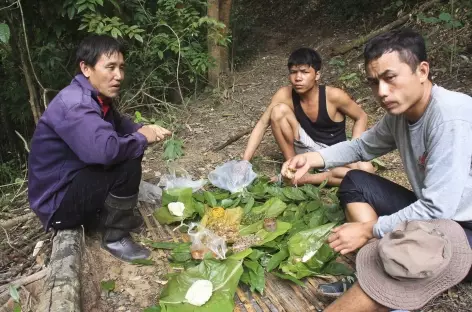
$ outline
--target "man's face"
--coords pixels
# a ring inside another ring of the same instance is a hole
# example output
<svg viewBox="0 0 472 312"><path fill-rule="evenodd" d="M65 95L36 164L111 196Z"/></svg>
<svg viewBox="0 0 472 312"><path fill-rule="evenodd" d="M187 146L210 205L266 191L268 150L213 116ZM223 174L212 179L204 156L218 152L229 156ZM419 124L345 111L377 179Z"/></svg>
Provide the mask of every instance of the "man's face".
<svg viewBox="0 0 472 312"><path fill-rule="evenodd" d="M303 64L305 65L296 65L292 66L289 70L289 78L293 88L298 94L303 94L312 89L316 84L319 79L320 74L316 72L313 67L309 65Z"/></svg>
<svg viewBox="0 0 472 312"><path fill-rule="evenodd" d="M82 62L80 65L83 73L89 80L90 84L102 95L111 98L118 96L121 82L124 78L124 59L122 53L117 52L109 55L102 54L94 67L86 65Z"/></svg>
<svg viewBox="0 0 472 312"><path fill-rule="evenodd" d="M409 65L401 60L397 51L384 54L379 58L368 63L367 68L367 78L373 92L379 101L381 105L389 114L396 115L404 113L420 100L423 94L423 84L427 79L429 71L429 64L423 61L414 72Z"/></svg>

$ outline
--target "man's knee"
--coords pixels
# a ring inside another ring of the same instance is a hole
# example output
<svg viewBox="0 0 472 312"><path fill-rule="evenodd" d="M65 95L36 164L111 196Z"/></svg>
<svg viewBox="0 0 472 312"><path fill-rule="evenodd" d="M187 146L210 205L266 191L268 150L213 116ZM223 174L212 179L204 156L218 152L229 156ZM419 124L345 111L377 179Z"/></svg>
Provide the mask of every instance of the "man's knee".
<svg viewBox="0 0 472 312"><path fill-rule="evenodd" d="M289 115L294 114L290 107L287 105L283 103L280 103L272 108L271 114L270 119L271 117L271 122L279 122L283 119L288 117Z"/></svg>
<svg viewBox="0 0 472 312"><path fill-rule="evenodd" d="M342 181L339 187L337 194L340 201L341 206L346 210L346 205L352 202L365 202L362 186L366 178L370 173L362 170L356 169L352 169L347 172Z"/></svg>
<svg viewBox="0 0 472 312"><path fill-rule="evenodd" d="M119 165L116 169L119 171L119 176L117 181L116 187L120 189L125 189L128 191L134 192L138 190L141 179L142 173L142 167L141 165L142 157L138 157L138 158L127 160ZM120 195L119 193L114 195Z"/></svg>

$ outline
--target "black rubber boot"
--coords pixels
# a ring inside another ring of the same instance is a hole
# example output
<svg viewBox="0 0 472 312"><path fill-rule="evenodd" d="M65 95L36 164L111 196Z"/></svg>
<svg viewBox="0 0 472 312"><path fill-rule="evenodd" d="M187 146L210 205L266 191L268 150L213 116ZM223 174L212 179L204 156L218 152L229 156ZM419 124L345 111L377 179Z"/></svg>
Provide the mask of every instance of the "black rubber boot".
<svg viewBox="0 0 472 312"><path fill-rule="evenodd" d="M108 251L115 257L121 260L128 262L139 259L147 259L150 255L150 251L144 247L134 242L129 233L134 229L142 225L143 222L141 217L134 214L134 209L137 203L137 195L126 197L120 197L109 194L106 198L102 215L103 234L102 237L102 248Z"/></svg>

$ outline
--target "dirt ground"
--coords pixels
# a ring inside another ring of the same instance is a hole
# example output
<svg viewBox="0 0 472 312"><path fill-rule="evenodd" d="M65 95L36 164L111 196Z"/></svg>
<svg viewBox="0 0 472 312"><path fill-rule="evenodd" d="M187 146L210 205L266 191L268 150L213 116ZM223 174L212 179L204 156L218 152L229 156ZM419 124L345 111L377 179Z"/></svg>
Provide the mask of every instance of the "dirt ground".
<svg viewBox="0 0 472 312"><path fill-rule="evenodd" d="M286 64L289 53L297 47L306 46L316 48L323 57L322 82L344 88L363 108L369 114L369 126L373 125L384 113L375 102L363 79L363 63L360 50L354 50L340 58L347 64L341 67L330 63L329 51L341 42L353 39L386 22L370 20L361 25L352 20L348 28L340 22L327 25L327 17L319 14L316 19L301 19L304 31L276 25L283 12L273 12L274 16L259 20L259 27L255 26L239 45L251 51L244 57L240 57L235 72L222 78L219 89L202 94L179 112L177 122L182 130L177 133L178 137L184 139L185 155L176 161L175 165L183 168L195 178L206 178L209 172L219 165L229 160L241 158L249 135L215 153L212 148L226 141L229 137L254 125L279 87L288 84ZM86 243L87 247L84 256L85 267L82 275L84 311L113 311L136 312L155 304L166 279L166 274L172 271L164 253L154 251L152 256L156 263L152 266L138 266L123 263L113 258L100 249L97 237L88 237ZM452 74L448 73L446 62L436 59L435 82L448 88L470 94L472 72L465 58L458 57L456 69ZM472 284L461 284L435 299L423 311L469 311L472 304ZM283 159L271 134L268 130L252 162L255 172L271 176L279 172ZM144 180L156 184L161 175L167 173L167 165L162 159L162 146L158 144L147 150L143 162ZM398 153L394 152L379 158L386 165L377 173L409 188ZM9 244L4 244L0 261L5 272L14 267L11 263L22 262L15 258L7 261L5 257L11 250ZM30 255L24 265L31 269L21 271L26 274L43 266L45 261L38 264ZM100 288L100 281L115 280L115 290L108 293ZM357 80L342 81L338 78L350 73L356 73ZM42 239L47 241L51 238L37 231L30 241ZM144 228L136 239L151 238ZM17 227L9 231L10 236L22 231ZM432 39L432 44L441 45L440 36L436 42ZM30 226L39 227L35 221L31 221ZM25 249L28 253L32 251L32 246ZM45 248L44 255L50 249ZM3 241L6 236L0 236Z"/></svg>

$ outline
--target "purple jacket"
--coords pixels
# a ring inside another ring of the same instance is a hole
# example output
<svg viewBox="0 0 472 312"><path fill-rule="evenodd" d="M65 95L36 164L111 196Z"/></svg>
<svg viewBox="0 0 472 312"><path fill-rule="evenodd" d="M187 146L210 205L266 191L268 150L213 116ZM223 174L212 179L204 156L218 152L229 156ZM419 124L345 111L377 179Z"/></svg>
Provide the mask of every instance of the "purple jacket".
<svg viewBox="0 0 472 312"><path fill-rule="evenodd" d="M86 166L95 164L110 165L118 163L141 156L147 146L147 141L144 135L136 132L141 126L111 110L104 117L97 99L98 92L94 89L83 75L79 74L72 80L71 84L62 90L51 102L39 121L32 138L28 166L28 194L31 209L37 214L46 230L49 228L50 219L60 204L67 190L70 183L77 173Z"/></svg>

